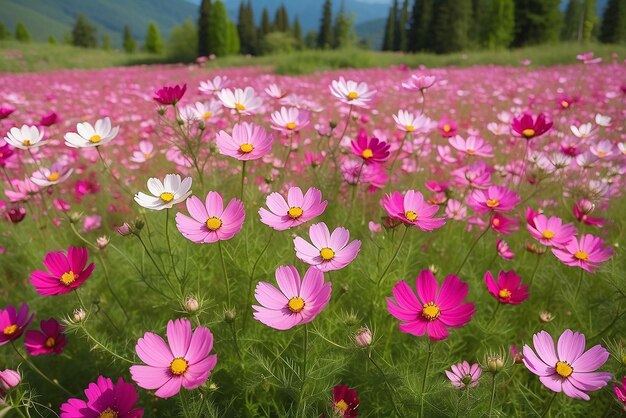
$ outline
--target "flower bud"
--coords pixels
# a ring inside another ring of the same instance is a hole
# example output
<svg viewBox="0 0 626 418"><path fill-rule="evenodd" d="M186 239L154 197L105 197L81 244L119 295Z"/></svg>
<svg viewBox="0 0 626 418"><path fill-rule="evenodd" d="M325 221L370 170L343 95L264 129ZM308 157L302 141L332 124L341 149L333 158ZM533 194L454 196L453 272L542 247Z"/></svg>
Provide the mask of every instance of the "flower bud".
<svg viewBox="0 0 626 418"><path fill-rule="evenodd" d="M235 308L227 308L229 309L224 309L224 321L229 324L234 322L236 318L236 312Z"/></svg>
<svg viewBox="0 0 626 418"><path fill-rule="evenodd" d="M132 230L129 224L125 223L120 226L114 226L113 229L117 233L122 236L127 236L131 234Z"/></svg>
<svg viewBox="0 0 626 418"><path fill-rule="evenodd" d="M145 225L145 223L142 219L138 218L135 221L134 226L137 231L141 231Z"/></svg>
<svg viewBox="0 0 626 418"><path fill-rule="evenodd" d="M96 239L96 246L101 250L105 248L108 244L109 242L109 238L106 236L102 236Z"/></svg>
<svg viewBox="0 0 626 418"><path fill-rule="evenodd" d="M13 207L6 212L6 215L11 222L14 223L18 223L22 221L25 217L26 215L26 210L22 207Z"/></svg>
<svg viewBox="0 0 626 418"><path fill-rule="evenodd" d="M439 271L439 267L433 264L432 264L428 266L428 270L430 270L435 276Z"/></svg>
<svg viewBox="0 0 626 418"><path fill-rule="evenodd" d="M354 340L357 346L364 348L369 347L372 343L373 338L371 330L366 326L360 328L354 336Z"/></svg>
<svg viewBox="0 0 626 418"><path fill-rule="evenodd" d="M184 305L186 310L191 313L195 312L199 309L200 305L198 301L193 295L189 295L185 300Z"/></svg>
<svg viewBox="0 0 626 418"><path fill-rule="evenodd" d="M553 314L547 311L543 311L539 313L540 321L544 323L547 323L552 321L555 317Z"/></svg>
<svg viewBox="0 0 626 418"><path fill-rule="evenodd" d="M165 114L166 110L166 108L164 107L160 107L157 109L157 113L161 116L163 116Z"/></svg>
<svg viewBox="0 0 626 418"><path fill-rule="evenodd" d="M330 120L329 125L331 129L331 130L336 128L338 126L338 122L336 121L331 121Z"/></svg>
<svg viewBox="0 0 626 418"><path fill-rule="evenodd" d="M86 313L82 308L78 308L73 311L73 318L75 322L82 322L86 317Z"/></svg>
<svg viewBox="0 0 626 418"><path fill-rule="evenodd" d="M496 373L500 371L501 371L504 366L504 361L501 355L497 354L498 353L494 353L488 355L485 362L487 370L492 373Z"/></svg>
<svg viewBox="0 0 626 418"><path fill-rule="evenodd" d="M73 224L78 223L81 219L83 215L82 213L76 212L71 212L69 215L69 221Z"/></svg>
<svg viewBox="0 0 626 418"><path fill-rule="evenodd" d="M4 369L6 370L0 371L0 393L7 392L11 389L17 386L21 381L21 376L19 372L14 370L8 369Z"/></svg>

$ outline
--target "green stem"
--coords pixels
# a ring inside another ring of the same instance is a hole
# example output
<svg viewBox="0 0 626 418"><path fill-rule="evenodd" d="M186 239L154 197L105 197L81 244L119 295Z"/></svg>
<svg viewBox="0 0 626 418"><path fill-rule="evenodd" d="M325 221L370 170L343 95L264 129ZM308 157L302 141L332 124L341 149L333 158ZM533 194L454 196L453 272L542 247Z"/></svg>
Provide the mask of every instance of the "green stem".
<svg viewBox="0 0 626 418"><path fill-rule="evenodd" d="M497 304L487 325L488 326L494 321L496 317L500 307L502 304L498 301L497 300Z"/></svg>
<svg viewBox="0 0 626 418"><path fill-rule="evenodd" d="M382 273L379 277L377 284L379 286L393 262L394 262L398 254L400 249L402 246L409 228L410 227L406 226L400 242L394 254L389 262L386 266Z"/></svg>
<svg viewBox="0 0 626 418"><path fill-rule="evenodd" d="M116 176L113 172L101 153L100 148L99 146L95 146L96 150L101 161L105 169L114 180L120 187L123 191L131 196L134 196L134 193L127 188L122 182L119 177Z"/></svg>
<svg viewBox="0 0 626 418"><path fill-rule="evenodd" d="M515 191L519 191L523 182L524 182L524 178L527 166L527 155L529 147L529 142L530 142L527 138L524 150L523 161L522 169L520 174L520 178Z"/></svg>
<svg viewBox="0 0 626 418"><path fill-rule="evenodd" d="M59 383L51 379L44 373L33 363L26 357L20 353L15 345L14 341L11 341L11 345L16 353L23 361L29 365L29 367L43 378L49 383L57 387L63 391L68 395L72 395L73 394Z"/></svg>
<svg viewBox="0 0 626 418"><path fill-rule="evenodd" d="M429 367L432 355L432 344L429 339L428 346L428 354L423 374L420 392L420 412L419 417L424 418L424 391Z"/></svg>
<svg viewBox="0 0 626 418"><path fill-rule="evenodd" d="M137 271L140 276L142 281L147 287L160 295L165 298L168 298L165 294L148 282L145 277L142 270L123 252L113 244L109 242L108 247L112 248L117 252L123 257L124 257L127 262L132 265L135 270Z"/></svg>
<svg viewBox="0 0 626 418"><path fill-rule="evenodd" d="M300 378L301 382L299 397L297 407L297 416L304 416L304 414L300 414L300 409L302 406L303 401L307 370L307 361L308 339L308 328L306 322L303 326L304 331L303 332L303 352L302 369Z"/></svg>
<svg viewBox="0 0 626 418"><path fill-rule="evenodd" d="M244 190L246 171L246 165L247 161L243 159L242 163L241 180L240 195L240 199L243 203L244 201Z"/></svg>
<svg viewBox="0 0 626 418"><path fill-rule="evenodd" d="M229 323L230 327L230 328L233 338L233 340L238 357L241 363L241 364L243 368L245 364L242 357L238 342L236 330L234 321Z"/></svg>
<svg viewBox="0 0 626 418"><path fill-rule="evenodd" d="M177 271L171 244L169 233L169 209L166 209L165 232L166 240L171 263L175 275L179 282L179 286L183 287L182 286L182 281ZM182 289L180 289L182 294L183 294Z"/></svg>
<svg viewBox="0 0 626 418"><path fill-rule="evenodd" d="M269 246L272 240L274 234L274 230L272 230L271 234L264 247L258 256L252 268L249 278L248 290L247 295L245 308L248 309L251 305L252 292L254 280L254 275L259 262ZM243 319L243 331L245 331L248 315L246 314Z"/></svg>
<svg viewBox="0 0 626 418"><path fill-rule="evenodd" d="M542 260L542 256L540 255L541 254L537 255L537 260L534 268L528 283L528 287L531 288L532 286L532 284L541 261Z"/></svg>
<svg viewBox="0 0 626 418"><path fill-rule="evenodd" d="M119 305L127 320L130 318L124 306L121 302L120 299L112 287L109 276L107 267L103 257L101 253L98 253L98 257L101 263L103 270L106 284L111 294L115 300L118 305Z"/></svg>
<svg viewBox="0 0 626 418"><path fill-rule="evenodd" d="M554 392L554 393L546 407L544 411L541 415L541 418L542 418L546 417L556 397L557 393L558 392Z"/></svg>
<svg viewBox="0 0 626 418"><path fill-rule="evenodd" d="M166 282L169 286L174 294L175 296L177 293L171 282L166 274L162 271L154 258L147 247L145 243L139 234L135 234L135 235L139 240L146 253L150 259L157 270L165 280Z"/></svg>
<svg viewBox="0 0 626 418"><path fill-rule="evenodd" d="M383 380L387 387L390 400L398 417L401 417L402 415L399 410L397 404L394 400L394 392L393 388L388 381L386 376L384 372L380 367L374 360L371 354L372 353L368 353L368 358L381 375L383 378Z"/></svg>
<svg viewBox="0 0 626 418"><path fill-rule="evenodd" d="M496 373L492 373L492 380L491 395L490 399L488 417L491 417L492 415L493 402L494 402L496 387Z"/></svg>
<svg viewBox="0 0 626 418"><path fill-rule="evenodd" d="M408 130L403 137L402 141L398 150L395 155L393 160L390 166L389 172L391 176L393 174L393 170L398 158L403 151L403 147L406 140L409 134Z"/></svg>
<svg viewBox="0 0 626 418"><path fill-rule="evenodd" d="M226 285L227 299L227 308L230 309L231 307L231 293L230 284L228 276L226 269L225 261L222 248L221 241L218 241L218 246L222 267L223 272Z"/></svg>
<svg viewBox="0 0 626 418"><path fill-rule="evenodd" d="M584 273L584 269L581 268L580 270L580 274L577 286L576 288L575 297L574 299L577 300L583 279Z"/></svg>
<svg viewBox="0 0 626 418"><path fill-rule="evenodd" d="M458 277L458 275L461 271L461 270L469 258L470 255L475 247L481 239L487 232L490 228L489 224L473 243L466 254L462 262L457 269L455 273Z"/></svg>

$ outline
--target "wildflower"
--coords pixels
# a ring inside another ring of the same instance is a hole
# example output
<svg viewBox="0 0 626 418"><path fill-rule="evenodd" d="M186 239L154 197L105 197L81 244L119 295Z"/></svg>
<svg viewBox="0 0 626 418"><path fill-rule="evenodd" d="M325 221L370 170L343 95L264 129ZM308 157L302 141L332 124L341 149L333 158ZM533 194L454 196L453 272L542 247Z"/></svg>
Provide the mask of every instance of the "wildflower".
<svg viewBox="0 0 626 418"><path fill-rule="evenodd" d="M272 328L280 330L286 330L300 324L311 322L328 304L331 294L331 282L324 282L323 272L313 267L309 267L302 280L297 270L292 266L281 266L276 269L275 274L278 289L267 282L258 282L255 291L255 297L260 306L252 305L255 319Z"/></svg>
<svg viewBox="0 0 626 418"><path fill-rule="evenodd" d="M214 94L230 85L230 80L225 76L215 76L212 80L202 81L199 84L199 89L198 89L201 93L209 95Z"/></svg>
<svg viewBox="0 0 626 418"><path fill-rule="evenodd" d="M589 216L593 211L595 209L595 205L590 201L585 199L581 199L575 203L572 209L573 213L577 220L589 225L600 227L602 227L607 219L601 218L597 218Z"/></svg>
<svg viewBox="0 0 626 418"><path fill-rule="evenodd" d="M14 223L18 223L22 221L25 217L26 215L26 209L20 206L14 206L7 210L4 215L10 222Z"/></svg>
<svg viewBox="0 0 626 418"><path fill-rule="evenodd" d="M133 151L133 155L131 156L130 160L137 163L142 163L146 161L154 156L154 147L152 143L144 140L139 142L139 150Z"/></svg>
<svg viewBox="0 0 626 418"><path fill-rule="evenodd" d="M368 138L365 130L360 130L357 136L356 140L351 141L352 152L356 156L362 159L365 164L369 164L382 163L388 159L390 154L389 150L390 146L387 142L382 141L375 137Z"/></svg>
<svg viewBox="0 0 626 418"><path fill-rule="evenodd" d="M609 116L604 115L600 114L596 114L595 116L595 120L596 124L603 127L607 127L611 125L611 119L613 119Z"/></svg>
<svg viewBox="0 0 626 418"><path fill-rule="evenodd" d="M461 136L457 135L448 139L450 145L459 151L471 156L493 157L493 147L488 144L485 140L479 137L474 136L470 136L466 139L463 139Z"/></svg>
<svg viewBox="0 0 626 418"><path fill-rule="evenodd" d="M98 249L102 250L108 246L110 240L109 239L107 236L101 236L96 239L96 245Z"/></svg>
<svg viewBox="0 0 626 418"><path fill-rule="evenodd" d="M213 99L208 103L196 102L194 106L189 107L196 119L205 123L210 123L214 122L218 120L218 116L222 113L222 107L220 102Z"/></svg>
<svg viewBox="0 0 626 418"><path fill-rule="evenodd" d="M43 145L48 141L42 141L44 134L43 127L40 131L36 126L23 125L21 128L13 127L9 131L4 138L4 141L15 148L25 150L38 147Z"/></svg>
<svg viewBox="0 0 626 418"><path fill-rule="evenodd" d="M10 115L15 111L15 108L3 105L0 105L0 120L7 118Z"/></svg>
<svg viewBox="0 0 626 418"><path fill-rule="evenodd" d="M551 312L545 311L541 311L539 314L539 318L541 322L546 323L548 323L552 321L555 317Z"/></svg>
<svg viewBox="0 0 626 418"><path fill-rule="evenodd" d="M224 209L223 199L218 192L210 191L207 195L204 204L197 196L191 196L186 202L186 206L191 217L185 215L180 212L176 214L176 225L178 229L184 237L196 243L212 243L224 240L228 240L235 236L241 229L245 218L245 212L243 204L239 199L232 199Z"/></svg>
<svg viewBox="0 0 626 418"><path fill-rule="evenodd" d="M76 418L80 417L99 418L143 418L143 409L134 407L138 399L138 395L133 385L126 382L120 377L115 384L111 379L101 376L95 382L91 382L84 392L87 400L72 398L65 403L61 405L60 412L61 410L60 418Z"/></svg>
<svg viewBox="0 0 626 418"><path fill-rule="evenodd" d="M353 106L367 108L369 103L376 92L375 90L369 90L368 84L364 82L358 83L351 80L346 81L342 76L339 80L333 80L330 86L329 85L331 93L343 103Z"/></svg>
<svg viewBox="0 0 626 418"><path fill-rule="evenodd" d="M499 213L494 213L491 217L490 222L490 226L495 232L500 233L505 235L509 234L518 230L518 222L516 218L509 218Z"/></svg>
<svg viewBox="0 0 626 418"><path fill-rule="evenodd" d="M354 341L358 347L368 347L372 344L373 338L371 330L366 326L359 329L354 336Z"/></svg>
<svg viewBox="0 0 626 418"><path fill-rule="evenodd" d="M359 413L358 412L359 400L356 389L352 389L345 385L338 385L333 388L333 406L339 417L348 418L358 417Z"/></svg>
<svg viewBox="0 0 626 418"><path fill-rule="evenodd" d="M174 106L181 100L185 93L187 88L186 82L182 87L178 85L172 86L165 86L156 91L153 99L157 102L163 105L170 105Z"/></svg>
<svg viewBox="0 0 626 418"><path fill-rule="evenodd" d="M65 145L72 148L85 148L96 147L107 144L115 138L119 131L119 126L113 127L112 128L110 118L106 117L102 119L97 120L94 126L87 122L77 123L76 128L78 133L70 132L64 135Z"/></svg>
<svg viewBox="0 0 626 418"><path fill-rule="evenodd" d="M423 91L433 86L436 80L436 76L428 76L413 74L410 79L401 83L402 87L409 91Z"/></svg>
<svg viewBox="0 0 626 418"><path fill-rule="evenodd" d="M393 114L393 118L396 123L396 127L400 130L405 132L420 133L425 133L429 131L432 123L431 119L427 117L423 114L414 114L408 111L403 110L399 110L397 115Z"/></svg>
<svg viewBox="0 0 626 418"><path fill-rule="evenodd" d="M521 285L521 277L516 274L514 270L509 271L500 271L496 282L491 274L488 270L483 277L488 290L501 304L520 304L528 298L528 285Z"/></svg>
<svg viewBox="0 0 626 418"><path fill-rule="evenodd" d="M621 385L614 385L614 391L617 398L622 404L626 411L626 378L625 376L622 380Z"/></svg>
<svg viewBox="0 0 626 418"><path fill-rule="evenodd" d="M25 347L28 354L33 356L51 354L61 354L67 342L66 336L63 332L63 326L58 321L53 318L40 321L41 331L32 330L28 330L25 335Z"/></svg>
<svg viewBox="0 0 626 418"><path fill-rule="evenodd" d="M445 138L449 138L455 136L457 132L457 124L453 121L446 117L439 121L438 126L439 132L441 136Z"/></svg>
<svg viewBox="0 0 626 418"><path fill-rule="evenodd" d="M445 370L445 372L452 385L457 389L472 388L476 387L479 383L479 379L482 373L482 370L478 363L470 365L467 361L462 361L464 362L452 365L450 371Z"/></svg>
<svg viewBox="0 0 626 418"><path fill-rule="evenodd" d="M48 271L37 270L30 275L30 280L38 293L43 296L49 296L69 293L82 285L89 277L92 273L95 267L94 262L87 266L88 256L88 251L86 248L69 246L66 254L62 251L50 252L44 257L43 263Z"/></svg>
<svg viewBox="0 0 626 418"><path fill-rule="evenodd" d="M477 213L500 212L508 212L515 208L515 207L521 200L519 196L515 191L509 190L504 187L495 185L490 187L486 190L474 190L468 198L468 203Z"/></svg>
<svg viewBox="0 0 626 418"><path fill-rule="evenodd" d="M261 222L276 230L281 231L300 225L322 214L326 208L328 201L322 201L322 194L317 188L309 188L304 196L300 187L292 187L288 189L287 200L281 195L275 192L267 196L266 200L266 204L269 209L259 208L259 214L261 218Z"/></svg>
<svg viewBox="0 0 626 418"><path fill-rule="evenodd" d="M30 179L33 183L41 187L46 187L61 183L68 179L74 170L60 162L55 162L50 168L42 167L37 171L34 172Z"/></svg>
<svg viewBox="0 0 626 418"><path fill-rule="evenodd" d="M280 111L276 111L271 114L272 126L271 128L282 132L288 134L296 132L306 127L309 123L309 113L295 108L289 108L281 107Z"/></svg>
<svg viewBox="0 0 626 418"><path fill-rule="evenodd" d="M242 161L253 160L261 158L271 150L273 143L273 137L261 126L250 123L245 122L233 125L232 136L222 130L216 136L216 144L221 154L235 158Z"/></svg>
<svg viewBox="0 0 626 418"><path fill-rule="evenodd" d="M251 87L246 87L245 90L237 89L234 92L230 89L226 88L217 92L217 96L225 107L235 110L238 114L245 115L253 115L263 104L261 97L255 95L255 90Z"/></svg>
<svg viewBox="0 0 626 418"><path fill-rule="evenodd" d="M358 254L361 246L361 241L355 240L349 243L350 235L349 231L342 227L336 228L331 234L325 223L318 223L310 226L309 230L309 234L312 244L300 237L294 238L294 245L297 257L304 262L324 272L342 269L354 260Z"/></svg>
<svg viewBox="0 0 626 418"><path fill-rule="evenodd" d="M265 93L269 96L274 99L281 99L287 96L287 92L283 90L277 85L274 83L272 83L265 89Z"/></svg>
<svg viewBox="0 0 626 418"><path fill-rule="evenodd" d="M8 392L15 387L18 386L21 381L21 376L18 371L13 370L9 369L4 369L6 370L0 371L0 404L4 403L3 402L3 395Z"/></svg>
<svg viewBox="0 0 626 418"><path fill-rule="evenodd" d="M603 240L590 234L586 234L581 236L579 240L574 237L562 248L552 248L552 252L558 259L566 265L573 267L579 267L589 272L592 272L599 268L601 264L611 258L613 251L611 247L605 246Z"/></svg>
<svg viewBox="0 0 626 418"><path fill-rule="evenodd" d="M150 178L147 183L148 189L153 196L150 196L142 192L138 192L133 199L142 207L153 210L157 210L170 209L175 205L185 200L191 193L192 180L190 176L181 181L181 176L177 174L167 174L162 182L157 178Z"/></svg>
<svg viewBox="0 0 626 418"><path fill-rule="evenodd" d="M582 124L579 126L571 125L570 128L571 132L578 138L583 139L592 137L595 133L593 124L591 123L584 123L586 124Z"/></svg>
<svg viewBox="0 0 626 418"><path fill-rule="evenodd" d="M13 305L9 305L4 309L0 309L0 346L1 346L20 337L23 332L34 318L34 314L28 316L29 312L28 304L24 303L19 306L19 312Z"/></svg>
<svg viewBox="0 0 626 418"><path fill-rule="evenodd" d="M585 335L566 329L559 338L556 350L552 336L545 331L541 331L533 336L534 351L526 344L523 349L525 366L534 374L539 376L540 380L546 387L554 392L562 392L570 398L589 400L589 395L585 392L598 390L606 385L611 377L610 373L595 371L606 362L609 356L608 351L598 344L585 352Z"/></svg>
<svg viewBox="0 0 626 418"><path fill-rule="evenodd" d="M209 355L213 345L213 335L208 328L199 325L192 333L191 322L187 319L178 319L167 322L167 345L161 336L147 331L138 341L136 347L137 354L146 365L134 365L129 368L133 380L141 387L148 390L156 389L155 396L162 398L168 398L179 393L181 386L188 390L196 388L205 383L217 361L217 354Z"/></svg>
<svg viewBox="0 0 626 418"><path fill-rule="evenodd" d="M539 114L535 120L532 115L528 113L524 113L521 117L514 118L511 125L513 132L523 137L528 140L543 135L553 126L553 122L549 121L546 121L546 116L542 113Z"/></svg>
<svg viewBox="0 0 626 418"><path fill-rule="evenodd" d="M14 154L13 147L7 143L5 142L4 144L0 144L0 167L5 167L10 159Z"/></svg>
<svg viewBox="0 0 626 418"><path fill-rule="evenodd" d="M442 340L448 337L447 327L454 328L462 327L468 323L475 312L474 303L462 303L468 292L468 285L454 275L447 276L440 290L433 273L429 270L422 270L416 279L417 296L405 281L399 281L393 288L393 298L387 298L387 309L390 314L401 321L399 328L403 332L418 336L422 336L426 333L432 341Z"/></svg>
<svg viewBox="0 0 626 418"><path fill-rule="evenodd" d="M59 120L58 116L55 111L51 111L40 118L39 125L48 127L58 122Z"/></svg>
<svg viewBox="0 0 626 418"><path fill-rule="evenodd" d="M445 218L435 218L434 215L440 208L436 205L432 205L425 202L423 196L420 192L412 190L408 190L404 196L399 192L394 192L385 196L382 201L382 205L391 218L401 221L408 225L413 225L423 231L431 231L442 227L445 223Z"/></svg>
<svg viewBox="0 0 626 418"><path fill-rule="evenodd" d="M562 247L566 245L577 232L573 224L563 224L562 220L555 216L548 218L544 214L539 214L532 219L532 223L527 223L527 228L531 235L543 245L551 247Z"/></svg>

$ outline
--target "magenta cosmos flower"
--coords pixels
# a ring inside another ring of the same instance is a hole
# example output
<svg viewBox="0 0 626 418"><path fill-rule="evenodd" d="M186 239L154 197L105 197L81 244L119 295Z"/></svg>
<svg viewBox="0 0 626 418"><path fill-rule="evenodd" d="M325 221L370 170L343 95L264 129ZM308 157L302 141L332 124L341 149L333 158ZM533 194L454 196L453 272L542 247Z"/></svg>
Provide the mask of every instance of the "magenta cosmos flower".
<svg viewBox="0 0 626 418"><path fill-rule="evenodd" d="M92 273L95 267L94 262L87 266L88 256L88 251L86 248L69 246L66 254L61 251L51 252L46 255L43 262L48 271L36 270L31 275L30 280L38 293L43 296L49 296L69 293L82 285Z"/></svg>
<svg viewBox="0 0 626 418"><path fill-rule="evenodd" d="M562 247L568 244L571 239L577 234L577 232L573 224L563 224L562 219L555 216L548 218L542 214L538 214L528 221L527 228L530 234L543 245L553 247Z"/></svg>
<svg viewBox="0 0 626 418"><path fill-rule="evenodd" d="M445 370L447 376L453 386L458 389L463 389L467 387L472 388L476 387L479 383L478 379L482 375L482 370L478 363L470 365L466 360L462 362L451 366L451 371Z"/></svg>
<svg viewBox="0 0 626 418"><path fill-rule="evenodd" d="M367 164L382 163L388 159L390 154L389 149L390 149L390 145L384 141L380 141L378 138L374 137L368 139L367 134L364 130L360 130L355 141L351 141L351 145L353 154L360 158Z"/></svg>
<svg viewBox="0 0 626 418"><path fill-rule="evenodd" d="M599 268L600 264L611 258L613 251L610 247L605 247L603 240L590 234L586 234L581 236L579 241L574 237L562 248L552 248L553 254L562 262L566 265L573 267L579 267L587 271L592 272Z"/></svg>
<svg viewBox="0 0 626 418"><path fill-rule="evenodd" d="M207 194L204 204L198 197L192 196L186 200L186 206L191 217L185 215L180 212L176 214L176 224L178 229L184 237L196 243L212 243L224 240L229 240L241 230L245 217L245 212L243 204L240 200L233 198L224 209L223 200L219 193L211 191Z"/></svg>
<svg viewBox="0 0 626 418"><path fill-rule="evenodd" d="M611 377L611 373L595 371L607 361L609 352L600 345L596 345L585 352L585 335L566 329L559 338L556 349L552 336L545 331L541 331L533 336L534 351L527 344L523 348L523 361L525 365L531 372L539 377L541 382L549 389L555 392L564 392L568 397L587 400L591 399L586 392L598 390L606 385Z"/></svg>
<svg viewBox="0 0 626 418"><path fill-rule="evenodd" d="M333 388L333 409L337 412L338 416L345 418L351 418L359 416L358 408L360 403L356 390L348 387L347 385L338 385Z"/></svg>
<svg viewBox="0 0 626 418"><path fill-rule="evenodd" d="M28 305L24 303L19 306L19 312L13 305L9 305L4 309L0 311L0 346L1 346L20 337L26 327L30 324L34 317L34 314L28 315L29 313Z"/></svg>
<svg viewBox="0 0 626 418"><path fill-rule="evenodd" d="M162 398L168 398L177 394L182 387L189 390L196 388L203 384L208 378L217 361L217 354L209 355L213 345L213 336L208 328L199 325L192 333L191 322L187 319L169 320L167 327L167 334L168 344L158 335L147 331L137 342L136 351L141 360L148 365L135 365L130 367L130 372L133 380L142 388L149 390L157 389L155 395Z"/></svg>
<svg viewBox="0 0 626 418"><path fill-rule="evenodd" d="M59 322L52 318L40 322L41 331L31 330L27 331L25 335L25 347L28 354L32 355L61 354L67 342L67 338L63 332L63 326Z"/></svg>
<svg viewBox="0 0 626 418"><path fill-rule="evenodd" d="M231 135L222 130L216 136L216 145L222 154L235 158L242 161L255 160L261 158L271 150L273 143L273 137L261 126L255 125L251 123L244 122L239 124L234 125Z"/></svg>
<svg viewBox="0 0 626 418"><path fill-rule="evenodd" d="M514 270L509 271L500 271L496 282L491 274L488 270L483 277L488 290L501 304L520 304L528 298L528 285L521 285L521 277L516 274Z"/></svg>
<svg viewBox="0 0 626 418"><path fill-rule="evenodd" d="M521 117L514 118L511 126L513 131L528 140L542 135L548 131L552 127L553 123L549 121L546 121L546 116L542 113L539 114L535 120L534 120L532 115L528 113L524 113Z"/></svg>
<svg viewBox="0 0 626 418"><path fill-rule="evenodd" d="M614 391L617 398L622 404L625 408L626 411L626 378L625 376L622 380L621 385L614 385Z"/></svg>
<svg viewBox="0 0 626 418"><path fill-rule="evenodd" d="M506 187L493 185L486 190L474 190L468 198L468 203L477 213L500 212L507 212L512 210L520 201L520 197L515 191L509 190Z"/></svg>
<svg viewBox="0 0 626 418"><path fill-rule="evenodd" d="M61 413L59 418L139 418L143 417L143 409L134 407L138 399L138 395L133 385L126 382L120 377L116 384L109 378L99 376L96 382L91 382L84 391L87 400L72 398L62 405L60 409Z"/></svg>
<svg viewBox="0 0 626 418"><path fill-rule="evenodd" d="M155 92L153 99L159 103L163 105L176 105L181 99L184 95L186 91L187 87L186 82L182 87L178 85L172 86L166 86L161 88Z"/></svg>
<svg viewBox="0 0 626 418"><path fill-rule="evenodd" d="M398 220L410 225L414 225L423 231L431 231L442 227L445 223L445 218L435 218L434 216L439 209L439 206L426 203L423 196L420 192L412 190L408 190L404 196L399 192L394 192L385 196L382 201L382 205L392 219Z"/></svg>
<svg viewBox="0 0 626 418"><path fill-rule="evenodd" d="M292 187L288 189L287 200L281 195L275 192L267 196L266 200L266 204L269 209L259 208L259 214L261 217L261 222L276 230L281 231L303 224L323 213L329 201L322 201L322 193L316 188L309 188L304 196L300 187Z"/></svg>
<svg viewBox="0 0 626 418"><path fill-rule="evenodd" d="M297 325L311 322L328 304L331 294L331 282L324 282L324 275L320 270L310 266L302 279L294 266L281 266L276 269L275 274L278 289L267 282L258 282L255 291L255 298L261 306L253 305L255 319L272 328L280 330L287 330Z"/></svg>
<svg viewBox="0 0 626 418"><path fill-rule="evenodd" d="M448 337L447 328L457 328L462 327L468 323L475 312L474 303L462 303L468 292L468 285L454 275L447 276L440 290L433 274L430 270L422 270L416 279L417 297L406 281L399 281L393 288L393 298L387 298L387 304L388 312L403 323L399 324L400 331L422 337L426 332L432 341L442 340Z"/></svg>
<svg viewBox="0 0 626 418"><path fill-rule="evenodd" d="M294 244L297 257L304 262L315 267L324 272L342 269L355 259L359 252L362 241L356 240L349 243L350 235L349 231L342 227L336 228L331 234L325 223L318 223L310 226L309 230L309 234L312 244L300 237L294 238Z"/></svg>

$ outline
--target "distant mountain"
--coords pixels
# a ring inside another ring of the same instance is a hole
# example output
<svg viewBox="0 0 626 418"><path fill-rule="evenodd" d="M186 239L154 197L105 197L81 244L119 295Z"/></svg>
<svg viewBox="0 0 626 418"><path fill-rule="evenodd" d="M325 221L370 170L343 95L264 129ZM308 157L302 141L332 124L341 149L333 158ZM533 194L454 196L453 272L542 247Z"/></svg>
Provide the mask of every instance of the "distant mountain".
<svg viewBox="0 0 626 418"><path fill-rule="evenodd" d="M379 50L382 49L383 42L387 18L380 18L371 20L357 24L355 27L355 31L360 39L365 39L371 49Z"/></svg>
<svg viewBox="0 0 626 418"><path fill-rule="evenodd" d="M149 21L155 21L161 30L164 37L168 37L173 26L180 24L187 18L197 19L198 6L185 0L0 0L0 20L11 30L15 29L15 24L19 21L25 24L34 39L39 40L45 40L51 35L55 36L58 41L62 40L65 34L71 32L76 16L82 13L86 15L97 28L99 40L105 32L111 37L113 44L117 46L121 45L121 35L125 24L129 24L135 38L141 40L145 38L147 28Z"/></svg>

